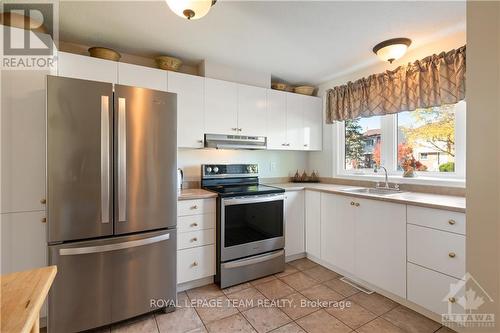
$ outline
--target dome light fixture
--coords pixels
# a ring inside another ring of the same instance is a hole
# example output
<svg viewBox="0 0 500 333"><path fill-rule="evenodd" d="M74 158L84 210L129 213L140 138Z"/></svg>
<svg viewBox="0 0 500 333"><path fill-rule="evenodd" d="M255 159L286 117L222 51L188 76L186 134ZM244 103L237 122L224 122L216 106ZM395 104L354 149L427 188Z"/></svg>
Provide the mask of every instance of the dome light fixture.
<svg viewBox="0 0 500 333"><path fill-rule="evenodd" d="M207 15L211 8L216 2L216 0L165 0L170 9L177 15L181 17L185 18L189 20L194 20L199 19Z"/></svg>
<svg viewBox="0 0 500 333"><path fill-rule="evenodd" d="M373 48L373 52L381 59L390 63L402 57L406 52L412 41L408 38L394 38L382 42L378 44Z"/></svg>

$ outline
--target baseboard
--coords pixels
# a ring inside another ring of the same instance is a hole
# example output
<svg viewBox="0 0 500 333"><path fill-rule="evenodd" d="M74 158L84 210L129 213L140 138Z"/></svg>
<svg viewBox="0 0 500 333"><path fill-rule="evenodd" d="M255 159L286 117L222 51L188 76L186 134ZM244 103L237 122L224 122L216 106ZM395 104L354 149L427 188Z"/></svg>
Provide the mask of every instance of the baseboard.
<svg viewBox="0 0 500 333"><path fill-rule="evenodd" d="M285 262L288 262L303 258L307 257L305 252L302 253L286 256L285 258Z"/></svg>
<svg viewBox="0 0 500 333"><path fill-rule="evenodd" d="M210 277L207 277L196 280L185 282L177 285L177 292L181 292L187 290L203 286L211 284L215 281L213 276L208 276Z"/></svg>

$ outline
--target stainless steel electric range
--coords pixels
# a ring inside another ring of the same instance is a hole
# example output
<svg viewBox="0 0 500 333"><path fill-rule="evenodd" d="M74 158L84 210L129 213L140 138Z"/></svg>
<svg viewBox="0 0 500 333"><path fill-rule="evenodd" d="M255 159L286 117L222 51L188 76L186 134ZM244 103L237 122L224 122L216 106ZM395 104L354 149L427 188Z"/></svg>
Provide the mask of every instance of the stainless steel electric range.
<svg viewBox="0 0 500 333"><path fill-rule="evenodd" d="M285 244L284 233L284 189L259 184L258 164L208 164L202 166L202 188L218 193L217 204L217 263L216 282L223 288L268 275L283 271L285 266L285 259L284 248Z"/></svg>

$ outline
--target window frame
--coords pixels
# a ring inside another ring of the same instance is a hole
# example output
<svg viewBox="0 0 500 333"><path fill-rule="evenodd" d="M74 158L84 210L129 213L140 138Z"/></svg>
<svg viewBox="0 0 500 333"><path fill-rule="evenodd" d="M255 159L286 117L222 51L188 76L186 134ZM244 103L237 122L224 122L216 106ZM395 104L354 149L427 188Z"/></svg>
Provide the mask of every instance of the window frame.
<svg viewBox="0 0 500 333"><path fill-rule="evenodd" d="M381 116L381 165L387 168L388 174L392 180L405 183L417 183L424 184L435 183L437 184L446 182L453 186L465 186L466 160L465 162L466 146L465 138L466 132L466 101L461 101L456 104L455 111L455 172L434 172L428 171L420 172L416 172L417 177L413 178L402 177L402 172L397 170L397 144L398 140L397 135L397 114L385 115ZM336 143L333 158L334 173L335 177L341 178L373 180L378 180L384 176L369 169L357 170L346 170L345 165L345 130L344 121L336 121L333 127L333 138Z"/></svg>

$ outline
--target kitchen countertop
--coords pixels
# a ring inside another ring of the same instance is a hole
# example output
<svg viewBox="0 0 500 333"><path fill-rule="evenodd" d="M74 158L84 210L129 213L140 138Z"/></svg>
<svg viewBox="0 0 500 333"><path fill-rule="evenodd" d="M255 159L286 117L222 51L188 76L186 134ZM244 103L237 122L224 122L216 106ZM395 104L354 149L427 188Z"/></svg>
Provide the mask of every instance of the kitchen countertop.
<svg viewBox="0 0 500 333"><path fill-rule="evenodd" d="M358 186L354 186L320 183L281 183L279 184L266 184L268 185L285 189L287 191L309 190L322 192L340 194L355 197L372 199L390 202L407 204L417 206L441 209L465 213L466 207L466 201L464 197L443 195L414 192L408 192L404 191L400 193L383 196L375 194L363 194L344 191L347 189L361 188Z"/></svg>
<svg viewBox="0 0 500 333"><path fill-rule="evenodd" d="M178 194L178 200L185 200L202 199L213 198L217 197L217 194L213 192L202 189L182 189Z"/></svg>

